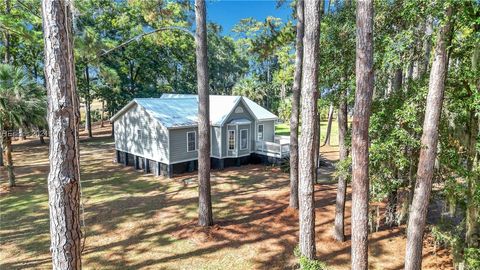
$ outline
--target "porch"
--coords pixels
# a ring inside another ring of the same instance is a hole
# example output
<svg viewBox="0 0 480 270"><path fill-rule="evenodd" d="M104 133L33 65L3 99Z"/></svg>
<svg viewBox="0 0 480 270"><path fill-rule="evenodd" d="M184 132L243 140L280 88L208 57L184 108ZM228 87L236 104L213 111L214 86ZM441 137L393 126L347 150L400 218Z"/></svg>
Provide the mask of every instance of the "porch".
<svg viewBox="0 0 480 270"><path fill-rule="evenodd" d="M266 141L258 140L255 141L255 153L268 156L271 157L279 158L283 158L288 157L290 153L289 142L289 136L275 136L274 142L270 142Z"/></svg>

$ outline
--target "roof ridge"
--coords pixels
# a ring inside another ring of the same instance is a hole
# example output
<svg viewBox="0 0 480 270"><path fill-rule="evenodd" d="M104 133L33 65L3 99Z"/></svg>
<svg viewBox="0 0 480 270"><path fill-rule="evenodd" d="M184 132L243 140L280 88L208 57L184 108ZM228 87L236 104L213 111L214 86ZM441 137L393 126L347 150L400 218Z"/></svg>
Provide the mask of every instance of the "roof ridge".
<svg viewBox="0 0 480 270"><path fill-rule="evenodd" d="M157 98L152 97L150 98L134 98L134 100L162 100L162 101L164 100L179 99L183 100L188 99L197 99L193 97L189 98L171 97L173 98L165 98L155 97Z"/></svg>

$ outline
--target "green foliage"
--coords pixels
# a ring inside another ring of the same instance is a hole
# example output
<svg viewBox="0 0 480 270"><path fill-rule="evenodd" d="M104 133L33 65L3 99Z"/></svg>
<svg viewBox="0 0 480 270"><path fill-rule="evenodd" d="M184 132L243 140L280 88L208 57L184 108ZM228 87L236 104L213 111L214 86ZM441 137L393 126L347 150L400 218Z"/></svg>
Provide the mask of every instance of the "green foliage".
<svg viewBox="0 0 480 270"><path fill-rule="evenodd" d="M23 128L32 126L45 127L46 103L45 91L31 78L26 74L24 70L10 65L0 64L0 127L4 130L10 130L18 128Z"/></svg>
<svg viewBox="0 0 480 270"><path fill-rule="evenodd" d="M407 184L406 175L411 166L415 166L416 160L411 158L412 153L418 152L420 148L421 121L422 108L417 105L418 99L424 97L424 91L416 87L410 86L412 89L405 92L397 92L393 93L387 98L374 101L373 106L373 111L370 123L370 134L371 138L370 157L370 173L372 184L372 195L376 200L380 200L384 198L391 192Z"/></svg>
<svg viewBox="0 0 480 270"><path fill-rule="evenodd" d="M266 84L262 83L258 78L254 77L247 77L242 79L233 87L232 92L233 95L241 95L246 97L258 103L263 103L264 98L266 93L265 94L265 90Z"/></svg>
<svg viewBox="0 0 480 270"><path fill-rule="evenodd" d="M465 263L466 269L468 269L475 270L480 269L480 248L466 248L465 251Z"/></svg>
<svg viewBox="0 0 480 270"><path fill-rule="evenodd" d="M245 56L249 64L248 69L249 71L245 77L238 81L234 88L233 94L238 94L242 93L276 113L280 113L280 107L284 118L288 118L285 110L287 108L283 101L289 96L293 82L294 64L294 41L295 37L293 23L289 21L285 23L279 18L272 17L268 17L263 21L258 21L252 18L243 19L234 27L233 31L236 35L237 39L236 43L241 54Z"/></svg>
<svg viewBox="0 0 480 270"><path fill-rule="evenodd" d="M352 160L350 155L349 157L343 160L336 163L335 166L335 171L333 175L336 178L342 177L345 178L349 183L351 180L351 172Z"/></svg>
<svg viewBox="0 0 480 270"><path fill-rule="evenodd" d="M465 248L464 245L465 240L463 236L464 236L464 232L465 222L455 225L452 221L445 220L439 224L432 227L431 233L434 239L438 246L451 248L455 265L456 264L461 263L465 263L467 267L466 269L479 269L474 267L472 267L479 264L478 257L474 256L479 253L479 249L471 248Z"/></svg>
<svg viewBox="0 0 480 270"><path fill-rule="evenodd" d="M279 118L284 121L287 122L291 121L290 120L291 111L292 107L292 103L290 98L286 99L282 99L279 101L278 114Z"/></svg>
<svg viewBox="0 0 480 270"><path fill-rule="evenodd" d="M157 97L166 92L185 93L196 93L195 45L192 36L180 31L170 30L161 31L138 39L124 46L116 47L124 42L140 35L160 28L172 26L189 29L193 26L190 17L193 11L192 3L181 1L142 1L82 0L77 3L80 15L76 21L77 34L76 43L77 69L79 92L84 99L98 99L106 101L106 108L110 114L117 111L134 97ZM214 24L208 24L208 38L209 74L211 93L218 94L229 94L238 79L246 73L249 63L240 52L235 41L231 38L221 35L221 27ZM85 69L88 61L90 82L85 81ZM100 54L109 49L115 49L106 55Z"/></svg>
<svg viewBox="0 0 480 270"><path fill-rule="evenodd" d="M328 268L326 264L326 263L316 260L309 259L301 254L299 247L298 246L294 249L294 253L295 257L297 257L299 261L300 269L305 270L327 270Z"/></svg>

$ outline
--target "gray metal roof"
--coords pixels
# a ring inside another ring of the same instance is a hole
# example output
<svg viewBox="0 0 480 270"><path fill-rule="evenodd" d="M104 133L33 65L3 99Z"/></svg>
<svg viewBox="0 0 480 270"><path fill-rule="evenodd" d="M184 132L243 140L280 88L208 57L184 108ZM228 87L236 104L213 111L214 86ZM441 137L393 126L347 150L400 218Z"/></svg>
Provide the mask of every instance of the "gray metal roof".
<svg viewBox="0 0 480 270"><path fill-rule="evenodd" d="M251 121L247 119L241 118L243 119L235 119L229 122L228 124L235 125L240 125L251 124Z"/></svg>
<svg viewBox="0 0 480 270"><path fill-rule="evenodd" d="M198 95L163 94L161 98L137 98L133 100L113 116L111 119L113 121L129 109L135 104L137 104L145 109L151 116L155 118L163 125L168 128L188 126L193 126L197 125L198 106ZM210 120L212 125L219 126L223 125L225 121L237 104L243 100L250 111L257 120L276 120L278 117L248 98L237 96L210 95Z"/></svg>

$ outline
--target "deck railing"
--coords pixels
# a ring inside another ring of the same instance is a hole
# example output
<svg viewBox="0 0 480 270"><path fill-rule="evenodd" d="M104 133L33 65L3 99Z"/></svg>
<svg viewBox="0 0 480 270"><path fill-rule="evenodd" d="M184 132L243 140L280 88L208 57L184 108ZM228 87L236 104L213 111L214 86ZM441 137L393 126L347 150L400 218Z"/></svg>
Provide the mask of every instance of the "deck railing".
<svg viewBox="0 0 480 270"><path fill-rule="evenodd" d="M263 141L257 140L256 143L255 150L257 153L275 157L282 158L288 156L289 156L289 143L280 143Z"/></svg>

